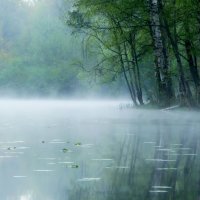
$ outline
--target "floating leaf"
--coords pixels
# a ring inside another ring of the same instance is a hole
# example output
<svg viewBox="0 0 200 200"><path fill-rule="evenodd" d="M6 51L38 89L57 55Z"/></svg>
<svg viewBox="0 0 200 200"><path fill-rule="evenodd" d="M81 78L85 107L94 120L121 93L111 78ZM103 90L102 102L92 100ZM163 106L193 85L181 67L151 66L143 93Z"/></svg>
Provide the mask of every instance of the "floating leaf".
<svg viewBox="0 0 200 200"><path fill-rule="evenodd" d="M62 149L63 153L67 153L69 150L66 148L64 148Z"/></svg>
<svg viewBox="0 0 200 200"><path fill-rule="evenodd" d="M79 166L75 164L70 166L72 167L70 168L79 168Z"/></svg>
<svg viewBox="0 0 200 200"><path fill-rule="evenodd" d="M81 146L83 144L79 142L74 144L76 145L74 146Z"/></svg>

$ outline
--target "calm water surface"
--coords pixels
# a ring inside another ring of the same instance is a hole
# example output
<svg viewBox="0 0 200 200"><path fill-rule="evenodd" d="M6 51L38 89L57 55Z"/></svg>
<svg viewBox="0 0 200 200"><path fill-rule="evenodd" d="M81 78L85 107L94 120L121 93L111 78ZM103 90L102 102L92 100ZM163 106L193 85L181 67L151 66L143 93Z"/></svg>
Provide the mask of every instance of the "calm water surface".
<svg viewBox="0 0 200 200"><path fill-rule="evenodd" d="M105 199L112 195L114 199L124 199L132 195L142 198L143 193L148 196L160 193L166 193L166 195L172 195L172 190L176 190L172 180L168 180L161 177L163 173L168 173L169 176L173 176L175 172L181 170L180 157L184 163L188 162L199 161L198 151L200 124L200 115L196 112L190 113L186 112L164 111L146 111L134 109L119 109L122 102L108 101L89 101L85 102L77 101L4 101L0 101L0 199L5 200L63 200L72 199L76 200L83 199ZM145 188L145 192L130 190L130 186L135 185L139 188ZM147 180L141 180L144 176L149 177ZM115 196L118 189L117 198ZM120 180L121 184L117 184Z"/></svg>

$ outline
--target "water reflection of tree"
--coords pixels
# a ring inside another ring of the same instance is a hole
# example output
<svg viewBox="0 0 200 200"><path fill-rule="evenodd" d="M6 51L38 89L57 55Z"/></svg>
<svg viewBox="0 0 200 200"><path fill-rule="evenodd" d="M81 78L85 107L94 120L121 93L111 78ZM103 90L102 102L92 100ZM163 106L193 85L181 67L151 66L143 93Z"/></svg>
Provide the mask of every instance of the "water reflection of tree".
<svg viewBox="0 0 200 200"><path fill-rule="evenodd" d="M74 188L71 192L72 195L70 199L76 199L81 200L86 199L90 200L94 199L123 200L141 199L148 200L166 200L199 199L199 184L200 180L199 173L199 157L198 159L199 146L198 123L190 122L181 125L183 126L175 131L170 128L170 124L165 123L158 120L156 124L155 134L144 133L144 129L140 127L137 133L133 135L131 133L124 136L123 140L118 144L119 150L115 156L115 165L106 169L106 174L102 175L102 180L98 183L93 183L86 186L79 185Z"/></svg>

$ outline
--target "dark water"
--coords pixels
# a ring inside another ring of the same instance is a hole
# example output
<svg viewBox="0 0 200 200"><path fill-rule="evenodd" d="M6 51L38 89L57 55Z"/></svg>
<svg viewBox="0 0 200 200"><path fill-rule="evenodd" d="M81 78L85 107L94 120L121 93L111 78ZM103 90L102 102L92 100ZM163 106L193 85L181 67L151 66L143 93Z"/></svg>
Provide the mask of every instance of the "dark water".
<svg viewBox="0 0 200 200"><path fill-rule="evenodd" d="M0 200L47 200L112 199L181 199L183 194L188 199L197 199L198 195L200 163L199 158L199 146L200 116L197 112L147 111L132 109L120 109L120 102L96 102L89 101L85 102L75 101L0 101Z"/></svg>

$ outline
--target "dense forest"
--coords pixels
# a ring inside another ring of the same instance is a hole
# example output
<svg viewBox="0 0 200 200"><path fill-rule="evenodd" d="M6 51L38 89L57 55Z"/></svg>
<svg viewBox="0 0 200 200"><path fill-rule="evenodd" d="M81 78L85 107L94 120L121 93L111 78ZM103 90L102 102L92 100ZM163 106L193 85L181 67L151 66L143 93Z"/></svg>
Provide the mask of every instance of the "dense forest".
<svg viewBox="0 0 200 200"><path fill-rule="evenodd" d="M84 33L86 37L87 48L95 49L98 62L94 65L93 69L98 76L109 76L111 81L116 79L122 73L131 97L135 105L143 105L146 100L163 107L176 103L186 106L198 106L200 95L200 84L198 68L199 60L200 28L200 5L198 0L175 0L171 1L159 0L108 0L104 1L100 0L77 0L74 4L74 8L70 13L70 19L66 22L73 27L77 32Z"/></svg>
<svg viewBox="0 0 200 200"><path fill-rule="evenodd" d="M100 95L121 96L125 94L130 96L133 103L137 106L149 103L163 107L177 104L192 107L199 107L200 97L199 59L200 29L200 8L198 0L175 0L171 1L153 0L79 0L69 1L59 0L23 1L1 0L0 17L0 64L1 68L0 75L0 95L58 96L73 96L77 94L82 97L93 92Z"/></svg>
<svg viewBox="0 0 200 200"><path fill-rule="evenodd" d="M118 82L108 84L99 80L95 80L94 76L89 75L79 67L79 63L83 60L82 44L83 36L76 36L72 34L72 30L64 23L64 13L68 11L72 5L69 0L64 4L62 0L23 1L21 0L1 0L0 15L0 74L0 96L21 97L84 97L93 95L93 93L102 95L102 93L110 95L119 95L119 86L122 92L125 87L120 79Z"/></svg>

